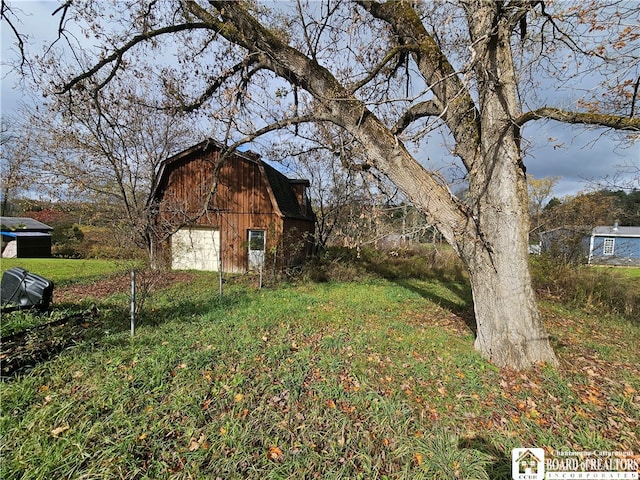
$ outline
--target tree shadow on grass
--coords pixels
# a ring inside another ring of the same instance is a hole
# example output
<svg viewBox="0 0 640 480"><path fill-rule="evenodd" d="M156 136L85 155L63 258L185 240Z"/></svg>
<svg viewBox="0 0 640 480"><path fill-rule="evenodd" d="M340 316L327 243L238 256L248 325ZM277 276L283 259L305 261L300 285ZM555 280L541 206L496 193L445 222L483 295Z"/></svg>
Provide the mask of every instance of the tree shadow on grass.
<svg viewBox="0 0 640 480"><path fill-rule="evenodd" d="M456 282L449 282L445 281L440 283L440 290L443 286L456 297L458 301L453 300L443 295L437 291L431 290L425 287L416 285L408 280L394 280L395 283L446 309L462 319L466 325L475 336L477 333L477 327L473 310L472 296L469 285Z"/></svg>
<svg viewBox="0 0 640 480"><path fill-rule="evenodd" d="M476 436L469 438L464 438L460 439L458 447L461 448L473 449L489 456L492 460L485 469L488 476L491 480L508 480L512 479L512 470L510 454L500 449L484 436Z"/></svg>
<svg viewBox="0 0 640 480"><path fill-rule="evenodd" d="M462 319L473 334L477 335L477 327L473 310L473 303L471 289L468 279L464 273L462 267L457 265L449 268L432 268L418 272L410 272L406 275L391 263L377 262L365 262L366 269L375 275L395 283L448 310ZM433 289L429 288L428 280L434 280ZM422 280L421 284L415 283ZM445 295L443 289L447 291Z"/></svg>
<svg viewBox="0 0 640 480"><path fill-rule="evenodd" d="M219 297L216 291L208 299L201 296L179 298L169 301L157 301L153 295L146 299L141 309L135 316L135 331L140 328L159 327L170 322L183 322L187 324L198 320L205 315L211 315L213 319L221 319L226 316L228 311L238 305L251 301L250 293L243 291L236 291ZM105 343L105 336L110 335L110 344L126 342L128 338L119 334L131 331L131 324L130 299L127 295L119 294L104 300L98 300L93 304L91 298L77 304L67 303L58 304L58 308L70 311L91 308L95 310L95 315L87 322L82 343L89 345L100 345Z"/></svg>

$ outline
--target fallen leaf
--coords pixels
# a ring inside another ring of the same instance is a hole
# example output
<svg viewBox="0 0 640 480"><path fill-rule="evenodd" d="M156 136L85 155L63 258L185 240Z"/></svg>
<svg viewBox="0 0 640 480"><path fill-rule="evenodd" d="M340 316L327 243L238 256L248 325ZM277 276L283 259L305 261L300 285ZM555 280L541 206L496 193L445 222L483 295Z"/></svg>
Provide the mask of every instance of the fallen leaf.
<svg viewBox="0 0 640 480"><path fill-rule="evenodd" d="M268 451L267 454L267 459L271 460L272 461L279 461L281 460L283 456L283 452L282 451L279 447L275 446L271 446Z"/></svg>
<svg viewBox="0 0 640 480"><path fill-rule="evenodd" d="M57 437L62 433L70 429L70 427L68 426L63 426L55 428L51 431L51 435L55 437Z"/></svg>
<svg viewBox="0 0 640 480"><path fill-rule="evenodd" d="M244 395L241 393L237 393L234 397L235 402L240 402L244 399Z"/></svg>
<svg viewBox="0 0 640 480"><path fill-rule="evenodd" d="M346 413L351 413L355 411L356 409L356 407L345 402L341 402L340 407L341 410Z"/></svg>
<svg viewBox="0 0 640 480"><path fill-rule="evenodd" d="M201 434L201 436L196 440L192 438L189 445L188 449L193 452L194 451L198 450L205 441L206 440L206 436L205 434Z"/></svg>

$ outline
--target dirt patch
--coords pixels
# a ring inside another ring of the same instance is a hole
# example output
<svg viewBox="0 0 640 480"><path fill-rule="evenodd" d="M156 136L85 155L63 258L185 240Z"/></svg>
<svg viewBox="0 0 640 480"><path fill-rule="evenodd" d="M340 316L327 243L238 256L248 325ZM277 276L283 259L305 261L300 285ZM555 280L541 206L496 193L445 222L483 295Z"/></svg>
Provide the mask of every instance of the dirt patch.
<svg viewBox="0 0 640 480"><path fill-rule="evenodd" d="M88 298L100 300L117 293L126 293L130 291L131 285L131 277L129 273L111 276L89 283L54 288L54 303L60 303L77 302ZM146 272L140 272L137 281L140 288L148 284L154 290L167 288L177 283L185 283L193 280L195 274L188 272L154 272L150 274Z"/></svg>

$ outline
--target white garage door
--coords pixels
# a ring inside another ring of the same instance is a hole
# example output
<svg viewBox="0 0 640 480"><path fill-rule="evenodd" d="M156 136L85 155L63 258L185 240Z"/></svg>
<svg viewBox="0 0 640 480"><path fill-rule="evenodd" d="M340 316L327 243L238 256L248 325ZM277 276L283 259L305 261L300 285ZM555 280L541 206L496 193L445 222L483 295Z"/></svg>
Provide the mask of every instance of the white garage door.
<svg viewBox="0 0 640 480"><path fill-rule="evenodd" d="M195 270L218 271L220 247L220 234L219 230L211 229L200 229L182 228L172 235L172 268L179 270L191 269Z"/></svg>

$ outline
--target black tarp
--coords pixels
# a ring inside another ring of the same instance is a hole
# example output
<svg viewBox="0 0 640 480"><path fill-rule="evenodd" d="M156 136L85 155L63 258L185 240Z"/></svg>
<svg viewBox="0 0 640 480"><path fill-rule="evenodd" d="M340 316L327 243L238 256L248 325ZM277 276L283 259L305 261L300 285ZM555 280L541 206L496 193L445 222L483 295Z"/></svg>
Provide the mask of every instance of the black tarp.
<svg viewBox="0 0 640 480"><path fill-rule="evenodd" d="M52 300L54 286L52 282L38 275L29 272L19 267L15 267L5 271L2 276L0 287L0 303L3 309L36 308L43 311L47 310Z"/></svg>

